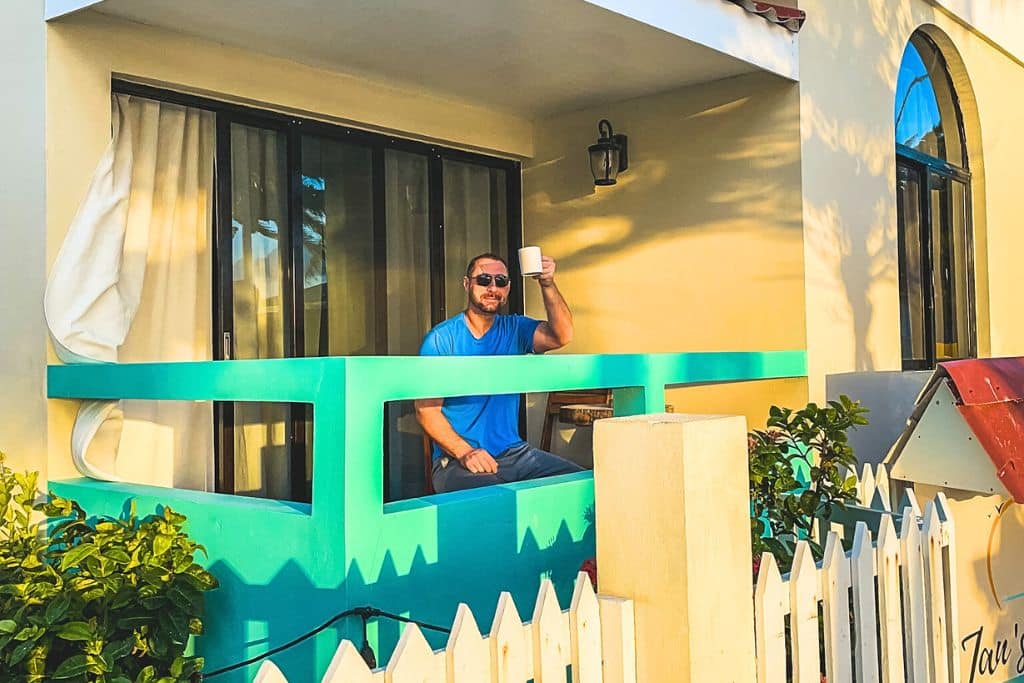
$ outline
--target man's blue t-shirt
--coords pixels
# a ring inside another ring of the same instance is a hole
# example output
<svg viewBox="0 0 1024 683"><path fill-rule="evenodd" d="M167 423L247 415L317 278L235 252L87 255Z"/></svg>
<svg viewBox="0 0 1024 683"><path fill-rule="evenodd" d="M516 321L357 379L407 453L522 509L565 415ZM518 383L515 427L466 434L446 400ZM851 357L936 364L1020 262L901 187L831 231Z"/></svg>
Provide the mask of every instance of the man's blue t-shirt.
<svg viewBox="0 0 1024 683"><path fill-rule="evenodd" d="M533 335L540 321L519 315L496 315L490 329L479 339L475 338L466 324L464 313L460 313L429 330L420 348L420 356L519 355L533 352ZM484 448L495 458L506 449L524 444L518 431L519 415L519 394L452 397L444 399L442 412L456 432L474 448ZM435 460L444 454L435 442L432 455Z"/></svg>

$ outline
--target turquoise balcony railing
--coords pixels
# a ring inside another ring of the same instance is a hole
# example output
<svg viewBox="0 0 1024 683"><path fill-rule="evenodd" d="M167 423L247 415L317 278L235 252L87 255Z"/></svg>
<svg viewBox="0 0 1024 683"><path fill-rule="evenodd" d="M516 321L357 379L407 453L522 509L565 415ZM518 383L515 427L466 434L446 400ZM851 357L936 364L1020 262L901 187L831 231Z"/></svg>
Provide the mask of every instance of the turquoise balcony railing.
<svg viewBox="0 0 1024 683"><path fill-rule="evenodd" d="M500 591L509 590L522 608L531 604L541 575L552 578L564 602L581 561L594 555L593 482L589 472L389 503L383 502L383 427L385 402L428 397L614 388L616 415L663 411L666 386L805 376L807 359L802 351L769 352L425 358L417 357L344 357L212 362L51 366L47 373L50 398L253 401L310 403L313 407L313 484L311 505L202 492L80 479L50 482L55 493L78 500L90 513L116 515L134 498L141 514L165 503L188 516L188 531L209 549L208 566L222 582L208 602L207 631L196 647L207 659L207 672L249 657L295 638L350 606L369 605L436 624L450 625L459 602L468 602L485 630ZM341 636L361 640L360 623L343 622L274 659L293 680L319 680ZM368 635L380 658L389 654L398 638L398 624L374 622ZM254 667L215 680L251 681Z"/></svg>

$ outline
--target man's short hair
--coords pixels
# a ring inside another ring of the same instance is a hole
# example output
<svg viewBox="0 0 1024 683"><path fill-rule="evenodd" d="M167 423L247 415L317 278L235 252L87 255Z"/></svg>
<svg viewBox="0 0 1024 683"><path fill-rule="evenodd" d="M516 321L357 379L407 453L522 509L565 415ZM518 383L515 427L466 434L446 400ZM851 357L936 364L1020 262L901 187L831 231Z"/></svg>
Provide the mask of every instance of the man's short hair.
<svg viewBox="0 0 1024 683"><path fill-rule="evenodd" d="M481 260L494 260L503 264L508 270L508 264L504 258L494 253L486 252L473 257L468 263L466 271L466 277L470 277L477 262Z"/></svg>

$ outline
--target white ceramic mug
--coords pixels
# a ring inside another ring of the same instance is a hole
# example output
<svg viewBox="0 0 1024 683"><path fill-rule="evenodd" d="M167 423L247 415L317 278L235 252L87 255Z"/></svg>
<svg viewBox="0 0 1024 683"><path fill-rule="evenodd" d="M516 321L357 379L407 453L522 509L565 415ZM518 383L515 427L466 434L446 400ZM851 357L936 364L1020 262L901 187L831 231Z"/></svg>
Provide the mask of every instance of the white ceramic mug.
<svg viewBox="0 0 1024 683"><path fill-rule="evenodd" d="M539 246L526 246L518 250L520 269L520 273L525 277L537 275L542 272L542 254Z"/></svg>

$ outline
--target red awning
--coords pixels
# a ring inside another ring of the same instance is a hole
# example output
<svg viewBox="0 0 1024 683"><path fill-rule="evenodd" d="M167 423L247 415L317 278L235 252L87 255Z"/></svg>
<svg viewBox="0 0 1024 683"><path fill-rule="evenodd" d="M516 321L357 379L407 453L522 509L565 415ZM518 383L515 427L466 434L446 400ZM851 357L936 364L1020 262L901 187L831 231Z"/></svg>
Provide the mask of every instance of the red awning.
<svg viewBox="0 0 1024 683"><path fill-rule="evenodd" d="M806 13L796 8L755 0L726 0L741 6L749 12L762 16L769 21L782 26L795 33L800 30L806 18Z"/></svg>
<svg viewBox="0 0 1024 683"><path fill-rule="evenodd" d="M997 476L1017 503L1024 503L1024 357L989 359L973 359L940 363L937 372L942 371L948 376L958 403L958 409L994 464Z"/></svg>

